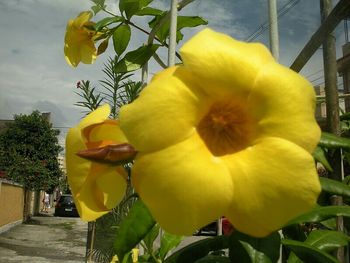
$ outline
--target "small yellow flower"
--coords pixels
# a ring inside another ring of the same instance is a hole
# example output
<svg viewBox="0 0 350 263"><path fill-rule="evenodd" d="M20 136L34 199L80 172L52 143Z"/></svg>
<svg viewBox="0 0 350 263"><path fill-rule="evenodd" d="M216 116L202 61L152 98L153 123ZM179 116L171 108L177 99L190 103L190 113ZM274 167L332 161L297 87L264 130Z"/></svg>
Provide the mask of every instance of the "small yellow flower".
<svg viewBox="0 0 350 263"><path fill-rule="evenodd" d="M311 154L318 142L320 135L320 130L314 118L315 96L312 86L303 78L289 69L276 63L270 53L263 45L255 43L248 44L233 39L226 35L205 28L180 49L184 65L172 67L156 75L151 82L141 93L140 97L130 104L123 107L120 112L120 124L130 144L139 151L132 170L132 184L155 218L166 231L177 234L191 234L197 229L222 216L226 216L237 230L258 237L264 236L278 229L289 220L313 207L320 192L320 185Z"/></svg>
<svg viewBox="0 0 350 263"><path fill-rule="evenodd" d="M96 59L97 55L97 51L94 44L94 40L99 34L95 31L90 28L95 24L90 21L92 13L88 11L79 14L76 19L68 21L65 37L65 43L64 50L65 58L68 64L76 68L80 62L87 64L92 64Z"/></svg>
<svg viewBox="0 0 350 263"><path fill-rule="evenodd" d="M68 181L80 216L84 221L91 221L105 214L117 205L123 198L127 186L126 179L127 175L123 167L89 161L75 154L82 150L106 146L106 145L123 143L128 142L120 129L117 120L107 120L110 110L109 105L104 105L84 118L77 126L69 130L66 140L66 161Z"/></svg>

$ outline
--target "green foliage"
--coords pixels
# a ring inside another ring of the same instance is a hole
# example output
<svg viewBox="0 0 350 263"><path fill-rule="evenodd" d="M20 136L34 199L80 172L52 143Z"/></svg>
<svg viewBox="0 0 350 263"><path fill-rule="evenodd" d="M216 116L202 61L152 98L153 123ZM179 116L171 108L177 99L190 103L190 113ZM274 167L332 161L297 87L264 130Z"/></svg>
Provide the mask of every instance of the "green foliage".
<svg viewBox="0 0 350 263"><path fill-rule="evenodd" d="M152 56L156 51L158 49L159 45L154 44L150 45L143 46L135 50L128 52L123 59L120 60L115 66L114 70L118 73L124 73L134 71L141 68Z"/></svg>
<svg viewBox="0 0 350 263"><path fill-rule="evenodd" d="M78 82L77 86L78 92L74 92L84 100L76 102L74 105L88 109L89 110L85 112L88 113L98 108L102 103L103 99L100 94L96 94L95 89L95 87L91 87L90 85L90 81L86 81L82 80L81 82Z"/></svg>
<svg viewBox="0 0 350 263"><path fill-rule="evenodd" d="M91 28L100 33L97 40L102 40L98 47L98 55L102 54L107 49L110 38L112 38L115 52L119 57L127 49L130 41L131 31L131 27L149 35L146 47L142 42L139 47L127 53L116 65L115 69L116 73L124 73L134 71L139 69L148 62L151 57L155 56L157 62L164 68L165 65L156 53L159 47L169 47L166 40L169 36L170 21L169 20L169 11L155 8L148 6L153 0L119 0L119 9L121 16L108 11L104 0L92 0L95 5L91 7L95 15L102 10L108 15L97 22ZM183 33L180 31L185 28L191 28L208 24L208 22L202 18L197 16L178 16L177 23L177 42L183 39ZM150 29L144 29L131 20L133 16L150 16L148 23ZM193 1L185 1L180 3L182 8ZM154 40L159 41L158 45L153 44ZM178 53L177 58L181 59Z"/></svg>
<svg viewBox="0 0 350 263"><path fill-rule="evenodd" d="M90 0L94 3L96 4L90 8L93 10L93 11L95 15L106 7L105 3L104 5L105 0Z"/></svg>
<svg viewBox="0 0 350 263"><path fill-rule="evenodd" d="M319 144L321 146L325 148L332 149L341 148L346 149L350 149L350 138L340 137L330 133L324 132L322 132L321 138Z"/></svg>
<svg viewBox="0 0 350 263"><path fill-rule="evenodd" d="M111 107L111 117L115 119L118 115L119 109L122 105L127 104L131 102L137 98L143 87L142 82L135 82L127 79L131 77L131 74L125 73L117 73L114 69L118 59L116 56L114 60L110 58L104 65L103 71L106 76L104 79L99 81L102 87L102 91L98 91L95 87L91 87L90 81L82 81L78 83L78 92L75 92L84 100L76 102L74 105L87 109L84 113L88 113L94 110L104 103L108 103Z"/></svg>
<svg viewBox="0 0 350 263"><path fill-rule="evenodd" d="M333 170L327 159L325 151L322 147L319 146L318 145L313 153L313 156L315 160L321 163L327 170L332 172Z"/></svg>
<svg viewBox="0 0 350 263"><path fill-rule="evenodd" d="M111 17L107 17L101 20L94 25L94 27L96 31L100 31L103 28L114 23L117 23L123 21L123 18L119 16L113 16Z"/></svg>
<svg viewBox="0 0 350 263"><path fill-rule="evenodd" d="M138 82L128 81L125 83L124 84L124 89L120 96L120 99L123 105L126 104L130 103L136 99L138 97L144 86L142 82Z"/></svg>
<svg viewBox="0 0 350 263"><path fill-rule="evenodd" d="M293 224L301 224L307 222L320 222L328 219L333 217L340 216L350 217L350 207L348 206L320 206L322 207L317 207L310 211L302 215L295 218L287 223L287 226Z"/></svg>
<svg viewBox="0 0 350 263"><path fill-rule="evenodd" d="M127 25L121 25L115 29L114 33L113 34L113 41L114 49L118 56L119 56L124 52L128 45L130 40L131 35L131 31L130 26L126 24Z"/></svg>
<svg viewBox="0 0 350 263"><path fill-rule="evenodd" d="M229 244L230 238L227 236L216 236L218 237L208 238L192 243L170 255L164 262L168 263L187 262L195 262L200 259L205 257L211 253L220 250L229 248Z"/></svg>
<svg viewBox="0 0 350 263"><path fill-rule="evenodd" d="M162 10L150 7L144 7L144 8L135 13L135 15L140 16L160 16L164 14L165 12L166 11L162 11Z"/></svg>
<svg viewBox="0 0 350 263"><path fill-rule="evenodd" d="M62 172L59 167L57 157L62 148L59 146L57 137L60 131L52 129L52 125L36 110L31 115L15 115L14 122L10 123L5 131L0 134L0 159L2 170L3 168L10 179L23 185L27 188L33 190L41 190L52 191L58 184Z"/></svg>
<svg viewBox="0 0 350 263"><path fill-rule="evenodd" d="M155 222L148 209L142 202L141 200L137 200L129 212L127 216L121 223L118 230L115 241L114 246L116 252L119 259L121 259L145 237L155 224Z"/></svg>
<svg viewBox="0 0 350 263"><path fill-rule="evenodd" d="M208 22L202 18L197 16L178 16L177 19L177 42L178 42L183 39L183 34L181 33L181 29L190 27L190 28L208 24ZM160 41L161 42L163 43L169 36L170 25L170 21L166 19L166 22L162 24L161 25L157 31L156 34ZM156 16L153 20L149 22L149 26L152 28L158 27L160 23L160 22L166 14L164 12L164 14L160 16Z"/></svg>
<svg viewBox="0 0 350 263"><path fill-rule="evenodd" d="M337 231L323 230L313 230L309 235L305 242L305 243L313 246L318 248L319 249L326 252L331 252L335 250L335 249L346 245L349 241L349 237L346 235L342 233Z"/></svg>
<svg viewBox="0 0 350 263"><path fill-rule="evenodd" d="M157 223L148 233L145 237L141 242L141 245L144 249L144 255L139 257L139 262L143 262L156 263L163 262L170 251L175 248L179 245L183 237L171 234L161 230ZM158 237L160 240L160 245L156 241Z"/></svg>
<svg viewBox="0 0 350 263"><path fill-rule="evenodd" d="M320 177L321 187L322 185L322 190L325 192L342 196L346 197L350 197L350 187L347 185L341 182L336 181L331 179Z"/></svg>
<svg viewBox="0 0 350 263"><path fill-rule="evenodd" d="M259 262L263 263L272 262L277 262L279 255L280 239L280 235L276 232L264 238L256 238L240 233L237 230L230 238L230 256L231 262L242 262L240 263Z"/></svg>
<svg viewBox="0 0 350 263"><path fill-rule="evenodd" d="M301 262L310 262L327 263L336 263L338 262L334 257L327 253L315 247L304 242L297 241L293 240L284 239L283 241L282 239L282 244L293 251L297 257L304 261ZM295 262L299 262L301 261L294 261L297 259L293 258L287 263Z"/></svg>
<svg viewBox="0 0 350 263"><path fill-rule="evenodd" d="M165 232L164 233L161 238L161 242L158 254L161 261L164 261L167 255L171 250L179 245L182 239L182 236L178 236Z"/></svg>
<svg viewBox="0 0 350 263"><path fill-rule="evenodd" d="M114 59L109 58L108 62L104 64L103 72L105 73L106 77L104 80L100 80L100 83L104 89L101 93L104 97L104 102L109 104L111 107L111 117L115 119L118 115L119 109L124 103L121 97L124 92L124 88L126 80L131 76L131 74L123 73L118 73L114 71L115 64L117 63L119 57L117 55Z"/></svg>
<svg viewBox="0 0 350 263"><path fill-rule="evenodd" d="M149 5L153 0L120 0L119 3L119 9L121 13L121 14L125 14L126 18L129 19L135 14L143 9Z"/></svg>
<svg viewBox="0 0 350 263"><path fill-rule="evenodd" d="M221 263L228 263L232 262L228 257L222 256L210 255L208 255L194 262L197 263L214 263L212 262Z"/></svg>

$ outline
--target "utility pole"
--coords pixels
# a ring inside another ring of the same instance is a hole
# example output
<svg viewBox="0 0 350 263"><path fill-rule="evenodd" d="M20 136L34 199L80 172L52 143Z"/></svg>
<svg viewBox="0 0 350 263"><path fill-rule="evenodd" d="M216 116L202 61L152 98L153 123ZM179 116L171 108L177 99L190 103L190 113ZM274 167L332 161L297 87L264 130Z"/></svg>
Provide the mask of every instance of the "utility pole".
<svg viewBox="0 0 350 263"><path fill-rule="evenodd" d="M277 62L279 59L279 43L278 26L277 9L277 5L276 0L268 0L268 4L269 24L269 37L270 49L273 56L276 60Z"/></svg>
<svg viewBox="0 0 350 263"><path fill-rule="evenodd" d="M327 116L327 121L328 131L335 134L339 136L340 134L339 108L339 102L337 84L337 67L336 56L335 41L335 37L333 32L329 32L325 37L323 43L323 55L324 67L325 89L326 94ZM332 10L332 0L320 0L321 14L321 21L324 22Z"/></svg>
<svg viewBox="0 0 350 263"><path fill-rule="evenodd" d="M325 36L323 43L323 55L324 67L325 87L326 101L327 123L327 127L328 131L336 135L340 136L339 101L337 83L337 64L336 60L335 37L333 32L329 31ZM330 176L333 180L342 181L341 157L341 153L340 149L335 151L331 159L331 164L333 168L333 172ZM320 0L321 17L321 21L324 22L333 9L332 0ZM345 262L344 252L344 248L339 248L336 252L336 256L340 263ZM338 232L339 231L344 232L344 228L343 217L337 217L336 222ZM331 201L332 205L342 205L343 201L341 196L332 196Z"/></svg>
<svg viewBox="0 0 350 263"><path fill-rule="evenodd" d="M170 18L170 24L169 39L168 58L168 67L175 65L175 57L176 47L177 19L177 14L178 2L177 0L173 0L171 1Z"/></svg>

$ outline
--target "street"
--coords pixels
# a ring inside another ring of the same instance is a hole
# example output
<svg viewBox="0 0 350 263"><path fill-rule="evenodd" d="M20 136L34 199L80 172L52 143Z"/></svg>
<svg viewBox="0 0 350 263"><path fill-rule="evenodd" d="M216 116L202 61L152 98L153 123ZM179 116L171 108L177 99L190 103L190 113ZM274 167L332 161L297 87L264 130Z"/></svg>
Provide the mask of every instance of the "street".
<svg viewBox="0 0 350 263"><path fill-rule="evenodd" d="M87 223L82 222L79 218L58 217L54 217L50 215L45 215L34 217L27 223L16 226L8 231L0 234L0 262L3 263L7 262L16 263L28 262L45 263L49 263L61 262L72 263L85 262L86 241L87 229Z"/></svg>

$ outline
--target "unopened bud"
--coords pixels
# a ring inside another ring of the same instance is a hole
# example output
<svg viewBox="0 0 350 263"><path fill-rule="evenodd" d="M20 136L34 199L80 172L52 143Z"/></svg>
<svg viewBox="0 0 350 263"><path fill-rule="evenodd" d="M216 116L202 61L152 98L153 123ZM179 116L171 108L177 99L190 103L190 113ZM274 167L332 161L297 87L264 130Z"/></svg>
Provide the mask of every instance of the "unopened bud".
<svg viewBox="0 0 350 263"><path fill-rule="evenodd" d="M108 163L115 164L122 164L127 163L131 161L136 157L137 151L131 145L127 143L121 144L111 144L103 147L87 149L79 151L77 155L83 158L88 159L92 161Z"/></svg>

